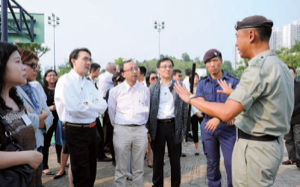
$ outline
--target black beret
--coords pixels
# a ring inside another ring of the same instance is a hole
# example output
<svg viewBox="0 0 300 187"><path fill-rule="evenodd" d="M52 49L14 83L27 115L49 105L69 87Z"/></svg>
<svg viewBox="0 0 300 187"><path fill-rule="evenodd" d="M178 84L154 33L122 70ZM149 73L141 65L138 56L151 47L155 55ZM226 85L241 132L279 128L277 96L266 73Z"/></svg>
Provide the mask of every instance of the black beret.
<svg viewBox="0 0 300 187"><path fill-rule="evenodd" d="M266 27L272 28L273 24L273 21L271 20L269 20L263 16L257 15L253 15L255 16L250 16L245 18L241 21L238 21L235 27L236 30L248 28Z"/></svg>
<svg viewBox="0 0 300 187"><path fill-rule="evenodd" d="M204 56L203 59L204 64L211 59L215 57L220 57L222 60L222 56L221 52L216 49L211 49L207 51Z"/></svg>

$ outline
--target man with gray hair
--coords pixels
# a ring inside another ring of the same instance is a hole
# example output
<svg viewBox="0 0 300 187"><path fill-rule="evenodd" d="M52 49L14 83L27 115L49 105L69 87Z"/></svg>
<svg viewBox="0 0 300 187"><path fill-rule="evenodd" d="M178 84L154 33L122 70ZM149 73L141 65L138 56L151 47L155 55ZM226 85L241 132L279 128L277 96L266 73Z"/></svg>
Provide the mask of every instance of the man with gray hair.
<svg viewBox="0 0 300 187"><path fill-rule="evenodd" d="M105 73L101 74L99 77L98 86L98 90L100 94L100 96L104 98L106 94L107 90L108 90L114 86L114 85L112 81L112 77L116 70L116 65L112 62L108 62L106 66L106 70Z"/></svg>

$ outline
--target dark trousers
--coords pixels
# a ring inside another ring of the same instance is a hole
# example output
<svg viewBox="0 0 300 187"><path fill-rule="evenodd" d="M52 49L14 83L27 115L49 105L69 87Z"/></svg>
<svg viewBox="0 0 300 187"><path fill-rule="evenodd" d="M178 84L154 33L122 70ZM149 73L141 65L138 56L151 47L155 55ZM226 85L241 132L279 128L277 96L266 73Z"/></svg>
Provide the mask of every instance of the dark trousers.
<svg viewBox="0 0 300 187"><path fill-rule="evenodd" d="M289 133L284 136L286 149L287 149L288 155L290 161L296 162L297 159L300 159L300 124L292 124L290 129Z"/></svg>
<svg viewBox="0 0 300 187"><path fill-rule="evenodd" d="M224 164L226 169L227 177L227 186L232 187L232 154L236 138L236 133L235 126L231 126L224 124L220 124L214 132L208 131L205 129L206 123L208 121L205 117L201 125L201 133L202 137L203 149L207 159L207 171L208 187L221 187L221 183L220 160L220 146L224 157Z"/></svg>
<svg viewBox="0 0 300 187"><path fill-rule="evenodd" d="M105 136L104 141L104 147L106 146L110 149L112 157L112 160L115 161L115 155L113 143L113 134L114 128L111 123L109 117L108 112L105 112L105 115L103 119L103 124L104 138Z"/></svg>
<svg viewBox="0 0 300 187"><path fill-rule="evenodd" d="M51 142L51 141L54 131L56 135L57 124L58 122L58 118L59 117L55 116L52 126L48 129L47 133L44 133L44 139L43 156L43 170L48 169L49 169L48 162L49 153L49 149ZM59 145L55 144L56 149L57 161L59 163L60 163L60 159L61 149L62 147Z"/></svg>
<svg viewBox="0 0 300 187"><path fill-rule="evenodd" d="M97 130L100 136L100 137L97 141L98 151L97 155L98 159L101 159L105 157L104 148L104 135L103 128L99 119L100 118L96 118L96 124Z"/></svg>
<svg viewBox="0 0 300 187"><path fill-rule="evenodd" d="M97 131L96 127L89 128L85 127L74 127L66 125L65 128L66 141L70 155L70 159L73 178L73 183L75 187L92 187L95 181L97 164L97 141L96 143L97 135Z"/></svg>
<svg viewBox="0 0 300 187"><path fill-rule="evenodd" d="M153 176L152 180L154 187L159 187L163 186L163 182L164 178L163 174L165 147L165 143L167 142L168 151L170 160L171 170L171 186L174 187L179 187L181 182L180 160L181 148L180 150L181 144L182 143L175 144L174 138L175 134L175 124L174 122L170 123L162 123L158 122L156 136L154 142L152 139L151 144L151 145L153 153Z"/></svg>
<svg viewBox="0 0 300 187"><path fill-rule="evenodd" d="M193 135L193 139L194 143L198 143L199 142L198 127L198 123L200 123L201 125L201 123L203 119L204 118L200 118L195 114L191 117L192 131Z"/></svg>

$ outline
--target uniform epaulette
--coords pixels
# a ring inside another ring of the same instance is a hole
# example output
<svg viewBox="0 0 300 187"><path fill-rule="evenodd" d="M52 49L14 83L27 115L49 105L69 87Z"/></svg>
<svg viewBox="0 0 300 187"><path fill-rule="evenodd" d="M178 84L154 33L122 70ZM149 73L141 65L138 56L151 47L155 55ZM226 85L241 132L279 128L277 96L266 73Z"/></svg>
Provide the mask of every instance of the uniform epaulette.
<svg viewBox="0 0 300 187"><path fill-rule="evenodd" d="M237 79L237 77L228 73L226 73L228 76L233 78Z"/></svg>
<svg viewBox="0 0 300 187"><path fill-rule="evenodd" d="M203 80L204 79L208 78L208 76L203 76L205 77L201 76L199 81Z"/></svg>

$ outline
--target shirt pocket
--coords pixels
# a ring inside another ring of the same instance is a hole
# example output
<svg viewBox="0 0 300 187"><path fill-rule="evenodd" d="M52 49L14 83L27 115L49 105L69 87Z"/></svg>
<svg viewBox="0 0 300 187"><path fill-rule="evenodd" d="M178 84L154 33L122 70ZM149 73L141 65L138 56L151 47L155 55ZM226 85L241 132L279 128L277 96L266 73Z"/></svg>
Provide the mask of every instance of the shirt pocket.
<svg viewBox="0 0 300 187"><path fill-rule="evenodd" d="M210 87L206 88L204 90L204 97L206 101L214 101L215 99L215 94L213 93L213 89Z"/></svg>

